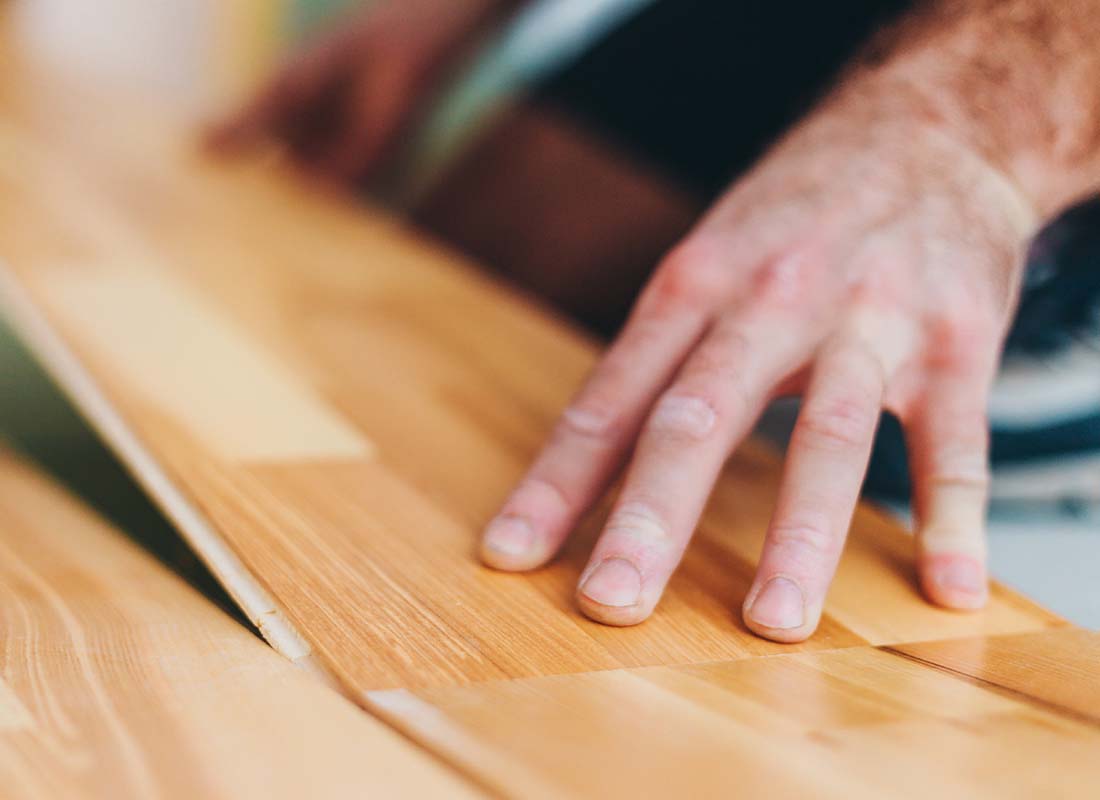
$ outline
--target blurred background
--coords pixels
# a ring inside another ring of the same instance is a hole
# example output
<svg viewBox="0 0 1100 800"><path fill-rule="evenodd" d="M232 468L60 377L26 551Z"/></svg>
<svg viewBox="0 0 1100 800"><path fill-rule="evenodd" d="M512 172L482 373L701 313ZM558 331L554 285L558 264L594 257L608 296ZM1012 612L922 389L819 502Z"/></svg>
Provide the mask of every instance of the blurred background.
<svg viewBox="0 0 1100 800"><path fill-rule="evenodd" d="M103 84L165 100L196 120L216 118L248 95L304 39L333 20L357 0L9 0L22 35L39 51ZM400 169L383 186L383 198L399 210L428 189L436 176L530 85L647 4L648 0L543 0L491 36L458 69L416 131L404 142ZM993 574L1079 624L1100 628L1100 488L1100 457L1084 450L1073 458L1021 459L997 470L991 541ZM178 570L216 597L219 593L186 548L0 322L0 434L37 459ZM1070 347L1052 348L1026 338L1009 358L992 407L1000 452L1036 452L1035 444L1019 445L1025 439L1081 441L1099 435L1100 386L1100 336L1086 335ZM905 470L888 425L877 454L877 496L904 516ZM1048 232L1033 259L1065 258L1064 226ZM780 408L767 420L766 432L781 440L792 410ZM1100 253L1095 236L1075 255L1100 275ZM1100 230L1100 214L1079 218L1076 226ZM1037 429L1031 404L1053 409Z"/></svg>

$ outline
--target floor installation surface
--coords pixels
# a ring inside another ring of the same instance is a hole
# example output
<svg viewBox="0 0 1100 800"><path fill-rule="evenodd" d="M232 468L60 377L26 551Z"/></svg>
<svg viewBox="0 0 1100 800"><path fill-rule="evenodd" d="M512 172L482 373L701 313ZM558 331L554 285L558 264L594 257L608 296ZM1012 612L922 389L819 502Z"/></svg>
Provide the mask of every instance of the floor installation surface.
<svg viewBox="0 0 1100 800"><path fill-rule="evenodd" d="M474 794L456 774L280 657L154 559L9 454L0 449L0 795L6 800L54 798L271 798L456 795Z"/></svg>
<svg viewBox="0 0 1100 800"><path fill-rule="evenodd" d="M82 100L79 92L37 75L9 52L0 89L0 239L5 304L10 320L276 648L488 787L506 794L627 794L649 778L669 779L677 734L696 742L704 729L721 735L687 770L705 792L719 791L731 765L761 756L802 764L783 785L794 791L811 783L868 795L880 788L885 763L921 772L920 748L970 747L978 765L949 763L928 786L1002 788L992 763L1031 787L1056 763L1064 776L1086 775L1098 724L1085 666L1068 657L1055 663L1083 689L1069 706L984 682L984 660L967 672L902 650L916 642L1036 633L1057 644L1079 633L1021 596L997 586L988 610L967 616L927 607L915 589L909 537L882 515L862 507L819 633L804 646L781 646L750 636L734 613L746 591L776 488L779 467L772 453L752 444L731 462L691 549L653 620L630 630L604 628L579 616L570 598L599 515L553 567L529 576L492 574L473 559L476 533L500 503L597 354L592 344L381 215L313 194L263 163L218 164L196 151L191 132L111 99ZM1026 667L1046 651L1033 638L987 643ZM604 768L590 787L571 784L574 761ZM1057 751L1053 759L1015 759L1021 747ZM642 770L627 754L652 753ZM544 729L552 742L541 749L533 735Z"/></svg>

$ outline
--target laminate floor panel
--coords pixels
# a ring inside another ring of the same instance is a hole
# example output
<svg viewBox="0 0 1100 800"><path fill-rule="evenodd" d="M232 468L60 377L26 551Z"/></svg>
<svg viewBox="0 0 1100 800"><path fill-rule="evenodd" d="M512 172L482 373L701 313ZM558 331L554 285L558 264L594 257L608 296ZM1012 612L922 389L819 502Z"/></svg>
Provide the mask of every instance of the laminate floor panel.
<svg viewBox="0 0 1100 800"><path fill-rule="evenodd" d="M861 647L677 667L657 667L495 682L459 687L370 693L370 701L379 712L436 750L476 771L485 782L512 796L630 798L642 797L939 798L1094 798L1100 776L1100 633L1066 629L1033 634L953 640L891 648Z"/></svg>
<svg viewBox="0 0 1100 800"><path fill-rule="evenodd" d="M0 449L0 795L7 800L58 798L244 798L480 796L475 786L311 676L286 661L136 545L9 454Z"/></svg>

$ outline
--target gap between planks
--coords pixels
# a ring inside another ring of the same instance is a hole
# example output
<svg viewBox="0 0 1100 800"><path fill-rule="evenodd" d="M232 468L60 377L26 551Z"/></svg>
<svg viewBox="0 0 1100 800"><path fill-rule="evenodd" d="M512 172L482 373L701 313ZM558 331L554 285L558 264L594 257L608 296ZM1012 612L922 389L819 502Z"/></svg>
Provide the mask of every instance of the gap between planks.
<svg viewBox="0 0 1100 800"><path fill-rule="evenodd" d="M334 676L313 657L310 645L290 621L284 611L192 500L178 486L112 403L107 395L11 274L7 266L0 261L0 309L55 382L73 401L78 412L117 454L130 476L150 497L182 535L272 647L295 664L352 697Z"/></svg>
<svg viewBox="0 0 1100 800"><path fill-rule="evenodd" d="M313 655L310 646L279 605L190 498L176 484L113 405L101 387L44 318L0 260L0 310L61 389L74 400L75 407L97 433L114 449L129 474L171 521L273 649L290 662L384 724L407 741L491 797L502 798L508 796L456 758L433 749L362 694L350 687Z"/></svg>
<svg viewBox="0 0 1100 800"><path fill-rule="evenodd" d="M1073 720L1087 726L1100 729L1100 715L1094 715L1082 712L1069 706L1039 697L1019 689L1003 685L994 680L986 679L929 659L901 650L904 645L884 645L875 649L933 670L961 681L1058 716Z"/></svg>

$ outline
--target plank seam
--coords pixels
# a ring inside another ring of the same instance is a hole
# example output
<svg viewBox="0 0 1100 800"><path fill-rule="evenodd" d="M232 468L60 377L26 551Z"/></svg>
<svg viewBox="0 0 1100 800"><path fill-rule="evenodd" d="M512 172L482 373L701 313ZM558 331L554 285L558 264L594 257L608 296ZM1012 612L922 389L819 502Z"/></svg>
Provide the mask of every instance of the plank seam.
<svg viewBox="0 0 1100 800"><path fill-rule="evenodd" d="M1023 691L955 669L895 648L895 646L885 646L876 648L886 653L935 670L941 673L1018 701L1033 707L1095 728L1100 729L1100 716L1094 716L1060 704L1040 698Z"/></svg>
<svg viewBox="0 0 1100 800"><path fill-rule="evenodd" d="M375 712L366 698L359 695L313 654L310 645L282 609L198 507L175 483L110 401L102 389L12 274L12 270L0 259L0 310L62 391L70 397L78 411L118 456L123 466L173 524L276 652L353 703L354 705L445 766L483 793L495 798L505 797L500 790L455 760L433 750L385 717Z"/></svg>
<svg viewBox="0 0 1100 800"><path fill-rule="evenodd" d="M113 449L130 475L147 493L171 521L274 649L288 659L312 672L323 670L312 657L310 645L290 621L285 612L245 565L208 519L171 478L108 398L106 394L12 275L9 267L0 262L0 309L57 384L72 400L83 417Z"/></svg>

